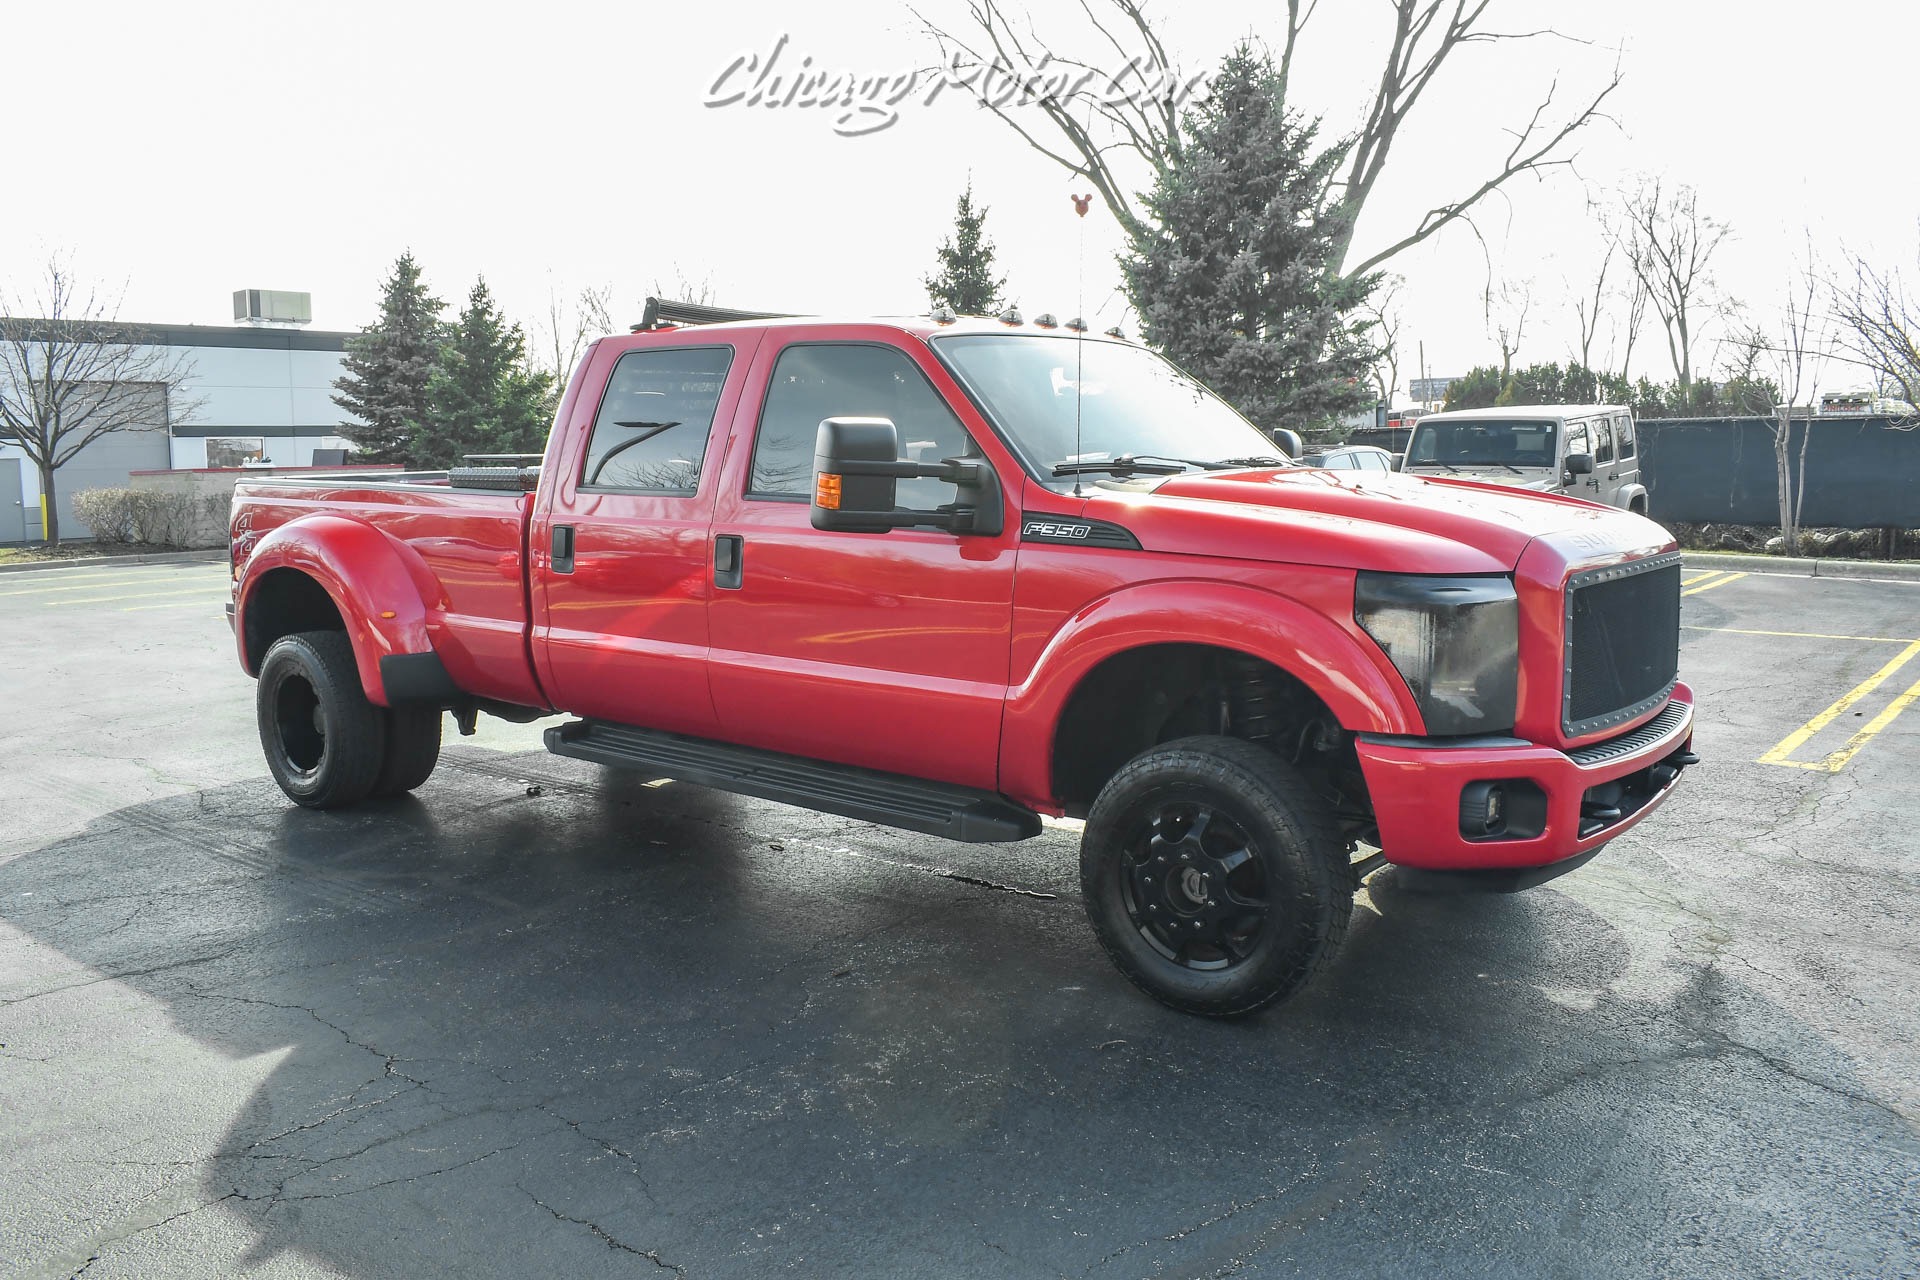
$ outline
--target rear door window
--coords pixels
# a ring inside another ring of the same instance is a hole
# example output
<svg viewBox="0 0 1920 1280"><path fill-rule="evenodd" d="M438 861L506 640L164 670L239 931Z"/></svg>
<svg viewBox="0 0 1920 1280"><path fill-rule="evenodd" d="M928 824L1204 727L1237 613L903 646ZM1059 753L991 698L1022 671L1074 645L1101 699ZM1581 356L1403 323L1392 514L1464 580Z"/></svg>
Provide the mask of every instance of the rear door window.
<svg viewBox="0 0 1920 1280"><path fill-rule="evenodd" d="M697 490L715 412L733 355L730 347L669 347L627 352L615 366L595 419L581 480L582 488L668 494L692 494Z"/></svg>
<svg viewBox="0 0 1920 1280"><path fill-rule="evenodd" d="M1634 458L1636 453L1636 445L1633 418L1629 413L1615 416L1615 432L1617 439L1619 456L1623 459Z"/></svg>

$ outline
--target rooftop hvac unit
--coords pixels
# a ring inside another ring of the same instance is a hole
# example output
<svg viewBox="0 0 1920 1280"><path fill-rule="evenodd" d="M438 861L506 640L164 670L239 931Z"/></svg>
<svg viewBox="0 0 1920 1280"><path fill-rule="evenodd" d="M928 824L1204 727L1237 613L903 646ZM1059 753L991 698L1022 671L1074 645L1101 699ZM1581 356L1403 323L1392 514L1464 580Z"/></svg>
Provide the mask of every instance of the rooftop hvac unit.
<svg viewBox="0 0 1920 1280"><path fill-rule="evenodd" d="M310 293L274 290L244 289L233 292L234 320L257 324L309 324L312 318Z"/></svg>

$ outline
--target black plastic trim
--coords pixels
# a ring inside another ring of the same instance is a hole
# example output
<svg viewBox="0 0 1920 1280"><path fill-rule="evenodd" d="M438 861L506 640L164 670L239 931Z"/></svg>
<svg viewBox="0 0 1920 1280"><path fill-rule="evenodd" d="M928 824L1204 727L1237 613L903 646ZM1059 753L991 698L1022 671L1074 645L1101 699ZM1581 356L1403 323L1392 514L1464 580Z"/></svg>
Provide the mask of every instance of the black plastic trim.
<svg viewBox="0 0 1920 1280"><path fill-rule="evenodd" d="M1142 545L1136 536L1123 526L1108 521L1038 515L1027 515L1022 520L1021 541L1070 546L1088 546L1117 549L1142 550Z"/></svg>
<svg viewBox="0 0 1920 1280"><path fill-rule="evenodd" d="M1039 815L995 793L686 736L599 721L576 721L545 730L545 743L551 753L613 766L640 769L681 781L966 842L1009 842L1037 836L1042 829Z"/></svg>
<svg viewBox="0 0 1920 1280"><path fill-rule="evenodd" d="M378 662L383 687L389 703L446 703L460 698L462 693L435 652L383 655Z"/></svg>
<svg viewBox="0 0 1920 1280"><path fill-rule="evenodd" d="M1356 735L1358 741L1369 744L1420 749L1498 749L1529 748L1541 745L1520 738L1502 735L1486 735L1455 737L1438 737L1362 732Z"/></svg>
<svg viewBox="0 0 1920 1280"><path fill-rule="evenodd" d="M1676 739L1687 721L1688 709L1683 703L1671 702L1652 720L1612 739L1567 750L1565 754L1578 765L1588 768L1652 748L1668 738Z"/></svg>
<svg viewBox="0 0 1920 1280"><path fill-rule="evenodd" d="M1514 893L1543 884L1582 867L1608 847L1603 843L1590 850L1555 863L1532 867L1445 870L1396 866L1394 872L1397 883L1415 891L1432 893L1467 892Z"/></svg>

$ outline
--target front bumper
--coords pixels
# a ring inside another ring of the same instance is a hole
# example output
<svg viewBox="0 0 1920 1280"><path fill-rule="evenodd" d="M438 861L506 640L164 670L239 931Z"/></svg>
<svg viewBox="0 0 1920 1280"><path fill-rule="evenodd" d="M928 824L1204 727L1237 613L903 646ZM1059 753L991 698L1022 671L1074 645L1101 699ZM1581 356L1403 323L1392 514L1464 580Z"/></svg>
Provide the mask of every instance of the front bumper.
<svg viewBox="0 0 1920 1280"><path fill-rule="evenodd" d="M1591 853L1638 822L1667 799L1689 758L1694 720L1692 690L1680 682L1665 707L1641 725L1607 741L1565 751L1512 739L1448 740L1361 735L1356 747L1379 829L1379 844L1388 862L1443 871L1542 867ZM1525 825L1510 833L1472 838L1462 832L1462 794L1471 784L1501 782L1511 791L1531 795L1527 783L1545 799Z"/></svg>

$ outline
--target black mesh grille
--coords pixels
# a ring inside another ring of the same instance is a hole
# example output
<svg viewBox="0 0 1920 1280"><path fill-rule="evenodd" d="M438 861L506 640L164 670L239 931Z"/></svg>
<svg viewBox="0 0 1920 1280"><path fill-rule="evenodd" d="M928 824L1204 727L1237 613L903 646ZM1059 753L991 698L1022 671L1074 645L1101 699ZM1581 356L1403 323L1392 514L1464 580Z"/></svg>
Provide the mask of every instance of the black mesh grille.
<svg viewBox="0 0 1920 1280"><path fill-rule="evenodd" d="M1626 721L1648 710L1669 692L1677 675L1681 564L1678 556L1663 557L1576 575L1568 583L1564 718L1564 730L1573 737Z"/></svg>

